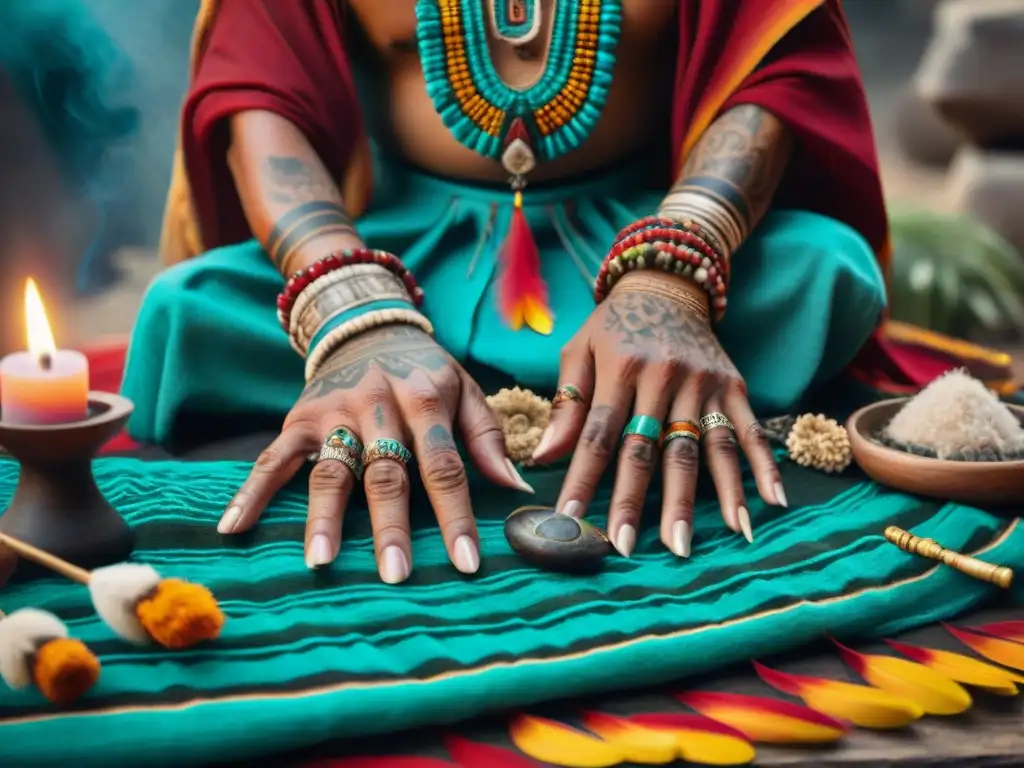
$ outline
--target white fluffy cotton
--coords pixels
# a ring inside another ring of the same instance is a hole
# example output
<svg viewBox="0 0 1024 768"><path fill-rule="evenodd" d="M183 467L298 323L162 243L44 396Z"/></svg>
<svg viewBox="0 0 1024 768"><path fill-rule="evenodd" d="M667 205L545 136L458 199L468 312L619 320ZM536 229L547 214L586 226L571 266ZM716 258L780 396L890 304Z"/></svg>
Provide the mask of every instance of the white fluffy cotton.
<svg viewBox="0 0 1024 768"><path fill-rule="evenodd" d="M54 614L27 607L0 618L0 675L8 686L14 689L23 689L33 683L32 657L40 645L52 639L68 637L68 629Z"/></svg>
<svg viewBox="0 0 1024 768"><path fill-rule="evenodd" d="M135 606L143 598L153 592L160 581L160 575L149 565L124 563L97 569L92 572L89 582L89 588L94 606L99 616L114 632L127 641L139 644L149 643L150 639L135 614Z"/></svg>

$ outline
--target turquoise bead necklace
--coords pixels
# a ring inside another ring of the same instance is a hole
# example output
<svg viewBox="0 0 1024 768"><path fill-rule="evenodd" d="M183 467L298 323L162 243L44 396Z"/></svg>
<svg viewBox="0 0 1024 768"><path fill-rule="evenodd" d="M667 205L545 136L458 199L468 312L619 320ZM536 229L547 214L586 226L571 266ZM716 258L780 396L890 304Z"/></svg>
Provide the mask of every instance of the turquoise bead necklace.
<svg viewBox="0 0 1024 768"><path fill-rule="evenodd" d="M526 176L540 161L554 159L580 147L600 119L612 78L622 17L621 0L555 0L547 65L538 81L525 89L513 89L499 77L490 58L488 30L500 40L520 47L537 37L543 16L542 0L418 0L417 7L419 53L429 95L447 127L462 144L485 156L500 161L511 175L514 189L522 189Z"/></svg>

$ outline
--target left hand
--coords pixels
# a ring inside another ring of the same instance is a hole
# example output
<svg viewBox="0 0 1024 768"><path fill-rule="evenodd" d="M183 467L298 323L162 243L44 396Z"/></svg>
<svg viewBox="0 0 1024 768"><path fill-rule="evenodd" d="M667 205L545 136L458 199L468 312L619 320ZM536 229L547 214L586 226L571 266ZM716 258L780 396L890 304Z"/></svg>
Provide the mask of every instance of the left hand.
<svg viewBox="0 0 1024 768"><path fill-rule="evenodd" d="M698 422L709 413L726 414L736 431L723 427L709 429L702 441L727 527L753 541L738 456L737 440L752 468L760 496L768 503L786 506L786 499L773 455L748 401L745 382L717 340L709 321L693 310L695 295L705 300L697 287L680 278L653 271L626 274L562 351L559 384L575 386L582 397L556 403L548 429L533 459L547 463L575 450L556 508L563 513L582 516L622 439L623 430L633 415L647 415L663 425L678 421ZM662 456L658 442L634 435L627 437L619 456L608 522L608 536L622 554L628 556L635 545L644 499L660 456L663 470L663 502L660 532L662 543L680 557L689 557L700 452L695 441L683 438L670 441Z"/></svg>

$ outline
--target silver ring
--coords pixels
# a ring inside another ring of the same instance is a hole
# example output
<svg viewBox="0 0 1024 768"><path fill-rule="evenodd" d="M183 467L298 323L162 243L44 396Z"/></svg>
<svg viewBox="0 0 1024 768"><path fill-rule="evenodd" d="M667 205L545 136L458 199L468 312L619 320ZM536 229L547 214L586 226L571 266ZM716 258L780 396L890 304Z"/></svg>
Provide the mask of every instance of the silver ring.
<svg viewBox="0 0 1024 768"><path fill-rule="evenodd" d="M700 427L702 434L706 434L713 429L723 427L735 433L735 428L731 421L722 413L715 412L707 414L700 419Z"/></svg>
<svg viewBox="0 0 1024 768"><path fill-rule="evenodd" d="M316 463L331 460L340 462L346 465L353 473L358 483L362 480L363 470L363 463L360 457L352 452L349 448L330 445L324 445L317 456Z"/></svg>

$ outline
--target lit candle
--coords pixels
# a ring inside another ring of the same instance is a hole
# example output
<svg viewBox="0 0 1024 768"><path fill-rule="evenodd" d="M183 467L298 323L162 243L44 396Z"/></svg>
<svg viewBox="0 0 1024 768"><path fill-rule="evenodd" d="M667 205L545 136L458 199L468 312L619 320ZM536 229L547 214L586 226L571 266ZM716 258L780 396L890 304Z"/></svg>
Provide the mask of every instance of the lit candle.
<svg viewBox="0 0 1024 768"><path fill-rule="evenodd" d="M25 302L25 314L29 351L10 354L0 361L0 419L9 424L34 425L67 423L84 420L87 416L89 383L88 365L86 357L77 351L58 350L35 282L31 278L26 283Z"/></svg>

